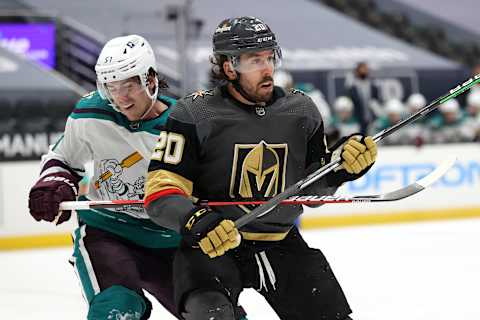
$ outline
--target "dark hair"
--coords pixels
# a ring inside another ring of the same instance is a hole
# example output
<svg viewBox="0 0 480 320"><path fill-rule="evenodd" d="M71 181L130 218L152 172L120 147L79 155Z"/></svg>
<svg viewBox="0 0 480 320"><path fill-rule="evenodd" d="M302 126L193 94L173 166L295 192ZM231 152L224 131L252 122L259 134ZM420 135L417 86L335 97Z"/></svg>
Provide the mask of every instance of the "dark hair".
<svg viewBox="0 0 480 320"><path fill-rule="evenodd" d="M224 82L228 81L228 77L225 73L223 66L226 61L228 61L228 57L225 55L217 55L219 54L210 56L210 62L212 66L210 72L210 80L213 85L217 85Z"/></svg>
<svg viewBox="0 0 480 320"><path fill-rule="evenodd" d="M367 67L368 69L368 63L365 61L361 61L357 63L355 69L355 70L359 70L362 67Z"/></svg>
<svg viewBox="0 0 480 320"><path fill-rule="evenodd" d="M158 73L152 68L150 68L148 72L148 76L157 76L158 80L158 85L159 89L164 89L169 87L167 82L164 76L162 76Z"/></svg>

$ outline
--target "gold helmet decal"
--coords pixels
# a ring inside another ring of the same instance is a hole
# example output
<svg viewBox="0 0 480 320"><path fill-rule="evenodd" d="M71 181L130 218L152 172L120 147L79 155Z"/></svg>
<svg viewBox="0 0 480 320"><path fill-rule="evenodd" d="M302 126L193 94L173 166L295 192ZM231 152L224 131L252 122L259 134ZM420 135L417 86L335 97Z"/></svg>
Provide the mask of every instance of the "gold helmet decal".
<svg viewBox="0 0 480 320"><path fill-rule="evenodd" d="M285 173L287 154L287 144L268 144L262 141L258 144L242 145L236 144L235 151L230 192L230 196L234 198L238 197L245 198L272 197L284 190L285 182Z"/></svg>

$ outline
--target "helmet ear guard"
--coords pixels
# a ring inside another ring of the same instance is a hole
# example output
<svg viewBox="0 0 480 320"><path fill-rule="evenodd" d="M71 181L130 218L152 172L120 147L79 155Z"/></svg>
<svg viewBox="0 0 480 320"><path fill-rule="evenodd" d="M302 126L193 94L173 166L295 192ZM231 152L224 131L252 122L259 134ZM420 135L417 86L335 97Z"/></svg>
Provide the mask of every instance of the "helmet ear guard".
<svg viewBox="0 0 480 320"><path fill-rule="evenodd" d="M97 88L101 97L110 101L113 106L114 103L112 97L105 85L110 82L125 80L134 77L139 77L141 85L146 91L152 101L156 100L158 93L158 77L155 75L155 79L156 88L152 94L148 88L148 78L152 70L157 74L157 69L155 57L153 50L149 43L142 37L138 35L131 35L127 36L114 38L107 42L103 48L98 58L95 68L97 76ZM114 107L117 111L119 109Z"/></svg>
<svg viewBox="0 0 480 320"><path fill-rule="evenodd" d="M149 98L153 100L152 101L156 99L158 95L159 89L159 83L158 76L155 75L153 80L155 85L155 88L153 93L150 93L150 91L148 87L149 83L149 82L148 78L145 85L146 92Z"/></svg>

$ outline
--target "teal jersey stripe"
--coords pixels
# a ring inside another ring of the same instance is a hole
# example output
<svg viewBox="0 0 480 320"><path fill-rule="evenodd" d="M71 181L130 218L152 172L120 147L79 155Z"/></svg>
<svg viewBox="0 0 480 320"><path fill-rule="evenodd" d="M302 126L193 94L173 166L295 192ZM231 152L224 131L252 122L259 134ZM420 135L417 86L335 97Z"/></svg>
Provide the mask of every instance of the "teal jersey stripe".
<svg viewBox="0 0 480 320"><path fill-rule="evenodd" d="M110 232L144 247L153 248L167 248L178 247L182 236L172 230L164 228L147 219L138 219L124 213L105 209L90 209L88 210L77 210L77 212L80 222L91 226L97 228ZM84 200L87 198L81 197L80 200Z"/></svg>
<svg viewBox="0 0 480 320"><path fill-rule="evenodd" d="M90 277L86 264L85 259L89 259L89 257L83 257L81 247L85 248L84 247L83 242L83 234L81 234L85 232L85 225L76 229L75 230L73 235L74 239L74 250L73 254L74 262L74 267L77 271L86 299L90 302L95 295L95 290L93 289L92 280ZM83 251L86 252L86 250Z"/></svg>
<svg viewBox="0 0 480 320"><path fill-rule="evenodd" d="M64 134L62 134L56 142L52 148L52 150L53 152L64 138Z"/></svg>

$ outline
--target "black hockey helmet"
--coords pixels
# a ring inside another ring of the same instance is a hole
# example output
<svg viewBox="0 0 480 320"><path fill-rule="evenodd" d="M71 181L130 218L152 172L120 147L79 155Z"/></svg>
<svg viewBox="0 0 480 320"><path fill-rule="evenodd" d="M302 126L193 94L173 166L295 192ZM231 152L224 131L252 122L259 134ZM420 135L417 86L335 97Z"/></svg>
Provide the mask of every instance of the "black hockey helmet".
<svg viewBox="0 0 480 320"><path fill-rule="evenodd" d="M221 22L216 29L213 36L213 52L215 55L238 56L243 53L248 52L272 49L278 57L281 57L281 51L276 40L275 34L271 30L268 25L264 23L261 19L249 16L242 17L225 19Z"/></svg>

